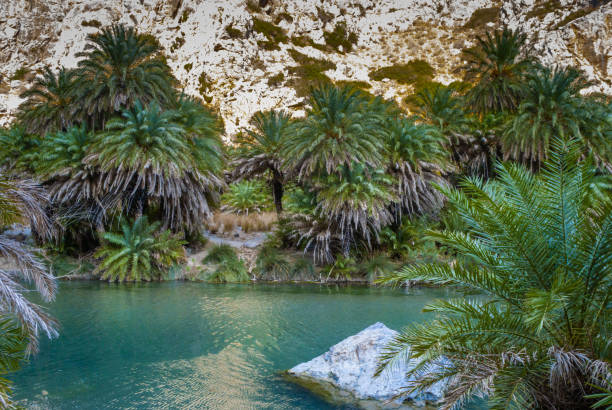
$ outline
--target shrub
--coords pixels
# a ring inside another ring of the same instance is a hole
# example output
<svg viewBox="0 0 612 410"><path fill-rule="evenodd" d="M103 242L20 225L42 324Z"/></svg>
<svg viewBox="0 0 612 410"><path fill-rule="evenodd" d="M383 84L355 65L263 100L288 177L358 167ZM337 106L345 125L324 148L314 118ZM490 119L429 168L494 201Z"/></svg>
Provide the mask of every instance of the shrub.
<svg viewBox="0 0 612 410"><path fill-rule="evenodd" d="M22 66L14 72L12 76L8 78L12 81L20 81L24 80L25 76L30 72L29 68Z"/></svg>
<svg viewBox="0 0 612 410"><path fill-rule="evenodd" d="M270 87L275 87L281 85L285 78L283 71L278 73L268 78L267 82Z"/></svg>
<svg viewBox="0 0 612 410"><path fill-rule="evenodd" d="M311 259L306 257L301 257L291 262L290 274L291 278L295 280L297 279L306 280L313 280L317 279L315 276L316 272L315 267Z"/></svg>
<svg viewBox="0 0 612 410"><path fill-rule="evenodd" d="M186 63L183 67L185 71L190 72L193 66L193 64L191 63Z"/></svg>
<svg viewBox="0 0 612 410"><path fill-rule="evenodd" d="M345 22L339 22L335 27L332 32L325 32L323 33L326 44L335 50L340 52L340 47L342 47L342 52L352 51L353 45L357 43L358 39L358 35L354 32L348 30Z"/></svg>
<svg viewBox="0 0 612 410"><path fill-rule="evenodd" d="M498 17L500 11L500 7L490 7L488 8L483 8L475 10L472 14L469 20L464 24L464 28L476 29L481 27L487 24L487 23L495 21Z"/></svg>
<svg viewBox="0 0 612 410"><path fill-rule="evenodd" d="M84 27L90 27L99 28L103 25L97 20L93 19L91 20L83 20L80 24Z"/></svg>
<svg viewBox="0 0 612 410"><path fill-rule="evenodd" d="M261 7L260 7L258 2L254 0L247 0L246 3L246 7L250 12L255 13L261 12Z"/></svg>
<svg viewBox="0 0 612 410"><path fill-rule="evenodd" d="M268 247L262 247L257 256L255 264L255 271L260 278L270 280L285 280L289 279L291 271L291 267L288 261L277 249Z"/></svg>
<svg viewBox="0 0 612 410"><path fill-rule="evenodd" d="M371 84L367 83L369 82L354 80L343 80L341 81L337 81L336 84L339 87L351 87L356 88L362 91L367 90L371 88Z"/></svg>
<svg viewBox="0 0 612 410"><path fill-rule="evenodd" d="M256 32L264 35L270 43L276 44L286 42L288 41L288 37L286 36L285 32L282 28L275 25L274 24L258 18L253 16L253 30Z"/></svg>
<svg viewBox="0 0 612 410"><path fill-rule="evenodd" d="M225 30L229 37L233 39L238 39L243 37L243 33L238 29L234 28L231 24L226 26L225 25Z"/></svg>
<svg viewBox="0 0 612 410"><path fill-rule="evenodd" d="M165 277L169 268L184 259L185 254L183 246L184 242L167 230L159 232L160 222L149 224L147 216L141 216L130 225L125 221L121 222L121 233L110 232L103 234L103 238L106 243L100 247L95 256L103 260L94 272L102 274L102 279L107 279L111 281L133 281L161 279Z"/></svg>
<svg viewBox="0 0 612 410"><path fill-rule="evenodd" d="M213 282L244 282L250 280L244 261L239 258L235 250L230 245L224 244L215 245L209 252L202 262L206 264L217 264L216 270L206 279Z"/></svg>
<svg viewBox="0 0 612 410"><path fill-rule="evenodd" d="M360 264L359 270L365 273L365 275L369 282L374 282L378 278L386 275L390 273L395 270L396 266L390 259L390 258L383 254L380 254L369 258L365 261Z"/></svg>
<svg viewBox="0 0 612 410"><path fill-rule="evenodd" d="M228 191L222 195L222 209L239 214L248 214L252 212L258 212L270 206L270 199L267 191L267 187L262 183L258 181L240 181L230 185Z"/></svg>
<svg viewBox="0 0 612 410"><path fill-rule="evenodd" d="M222 263L234 259L238 259L235 249L231 246L227 244L220 244L212 247L205 258L201 261L205 264L212 263Z"/></svg>
<svg viewBox="0 0 612 410"><path fill-rule="evenodd" d="M173 53L184 45L186 41L185 41L184 37L180 36L178 37L176 37L170 47L170 51Z"/></svg>
<svg viewBox="0 0 612 410"><path fill-rule="evenodd" d="M434 74L434 70L428 62L421 60L412 60L405 64L400 64L384 67L370 72L370 78L373 80L380 81L386 78L397 81L398 83L415 85L416 88L425 83L432 80Z"/></svg>
<svg viewBox="0 0 612 410"><path fill-rule="evenodd" d="M336 69L336 64L328 60L322 59L318 59L304 54L292 48L287 51L293 59L297 63L302 66L307 65L315 67L319 71L325 71L329 70Z"/></svg>
<svg viewBox="0 0 612 410"><path fill-rule="evenodd" d="M336 64L328 60L314 58L303 54L294 49L290 49L289 53L294 60L300 65L289 68L289 73L295 76L291 84L299 96L305 96L309 94L311 89L326 84L332 84L331 79L322 72L336 68Z"/></svg>
<svg viewBox="0 0 612 410"><path fill-rule="evenodd" d="M232 259L218 265L217 269L208 277L208 281L221 283L234 282L248 282L250 279L246 266L243 260L239 259Z"/></svg>
<svg viewBox="0 0 612 410"><path fill-rule="evenodd" d="M306 36L292 36L291 39L291 43L299 47L306 47L312 44L312 40L310 37Z"/></svg>

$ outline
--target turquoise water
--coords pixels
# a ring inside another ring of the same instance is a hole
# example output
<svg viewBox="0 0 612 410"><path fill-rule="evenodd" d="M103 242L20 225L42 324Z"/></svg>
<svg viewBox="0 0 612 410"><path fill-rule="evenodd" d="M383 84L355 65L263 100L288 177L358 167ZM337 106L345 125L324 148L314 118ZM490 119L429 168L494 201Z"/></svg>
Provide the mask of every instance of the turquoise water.
<svg viewBox="0 0 612 410"><path fill-rule="evenodd" d="M339 341L378 321L398 330L409 321L424 321L423 305L434 298L448 296L449 292L443 289L398 290L357 287L336 287L308 285L217 285L178 282L130 285L118 285L96 282L62 283L57 300L49 309L61 323L61 336L53 341L43 340L39 354L10 378L15 382L14 397L26 406L56 409L179 408L250 409L327 409L332 407L306 391L282 379L279 372L320 354Z"/></svg>

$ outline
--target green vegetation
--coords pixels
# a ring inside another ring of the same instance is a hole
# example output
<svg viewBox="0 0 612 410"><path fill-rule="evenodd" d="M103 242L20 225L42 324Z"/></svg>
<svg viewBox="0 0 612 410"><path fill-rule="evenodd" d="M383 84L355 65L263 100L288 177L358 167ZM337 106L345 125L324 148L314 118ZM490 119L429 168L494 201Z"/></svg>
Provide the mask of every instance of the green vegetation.
<svg viewBox="0 0 612 410"><path fill-rule="evenodd" d="M445 85L433 81L434 69L420 59L371 72L372 80L390 79L413 87L408 115L396 102L368 94L368 82L332 82L324 73L336 64L289 49L296 66L271 78L270 84L285 82L303 96L304 117L277 110L256 113L231 144L222 144L223 125L215 111L198 99L181 94L155 38L118 24L90 35L75 69L44 70L36 78L13 124L0 130L0 167L14 175L0 178L0 227L31 220L34 241L48 253L49 262L40 262L38 250L0 236L0 254L17 262L17 273L0 272L8 300L0 314L0 357L5 349L10 359L0 361L0 373L11 371L35 344L39 331L54 337L54 322L22 296L16 280L33 281L45 301L52 300L55 288L49 266L62 274L94 264L96 273L112 281L162 280L175 277L176 265L184 260L186 243L200 249L206 245L204 231L250 241L253 231L270 233L253 266L227 246L212 246L197 277L216 282L263 280L373 281L383 277L388 282L464 285L485 293L488 298L445 302L430 307L441 315L429 323L410 328L397 340L397 350L410 341L415 356L427 362L443 355L455 362L447 375L455 376L448 401L460 401L476 390L520 407L583 408L605 398L609 373L609 356L603 341L610 340L610 195L612 184L612 105L602 96L582 95L589 84L576 69L543 67L529 54L526 35L508 30L492 31L476 39L476 46L465 51L464 81ZM272 47L289 40L275 24L255 19L254 24ZM205 69L186 64L184 70L198 73L199 94L209 104L215 87ZM8 400L9 386L0 381L0 400ZM292 42L314 46L307 38L294 37Z"/></svg>
<svg viewBox="0 0 612 410"><path fill-rule="evenodd" d="M136 219L131 226L126 220L121 223L121 233L108 232L103 235L104 243L97 252L95 256L102 259L95 272L101 274L101 278L111 281L147 281L160 279L166 276L170 267L184 259L184 242L168 230L160 231L160 222L149 224L147 216L141 216Z"/></svg>
<svg viewBox="0 0 612 410"><path fill-rule="evenodd" d="M93 19L91 20L83 20L81 23L82 26L87 27L93 27L98 29L103 25L97 20Z"/></svg>
<svg viewBox="0 0 612 410"><path fill-rule="evenodd" d="M358 39L358 35L354 32L347 29L346 23L340 21L335 27L332 32L324 32L324 38L327 45L337 51L348 52L352 51L353 46L357 43Z"/></svg>
<svg viewBox="0 0 612 410"><path fill-rule="evenodd" d="M268 49L277 49L279 43L284 43L288 41L288 38L284 30L280 27L270 22L260 19L256 17L253 17L253 30L258 33L262 34L266 37L267 41L261 43Z"/></svg>
<svg viewBox="0 0 612 410"><path fill-rule="evenodd" d="M238 29L234 28L231 24L225 27L225 30L229 37L233 39L238 39L243 37L243 33Z"/></svg>
<svg viewBox="0 0 612 410"><path fill-rule="evenodd" d="M370 78L376 81L380 81L386 78L392 80L394 80L402 84L409 84L419 88L423 84L432 80L434 73L434 69L426 61L420 60L412 60L405 64L398 64L381 68L370 72Z"/></svg>
<svg viewBox="0 0 612 410"><path fill-rule="evenodd" d="M280 111L270 111L265 113L259 112L252 117L251 122L256 131L248 130L246 138L242 138L238 141L240 154L236 161L232 164L234 168L232 177L234 180L247 179L267 174L272 187L275 207L278 214L282 213L282 199L286 174L282 167L283 158L281 154L281 149L290 130L290 114Z"/></svg>
<svg viewBox="0 0 612 410"><path fill-rule="evenodd" d="M21 67L15 71L11 77L9 77L9 80L14 81L22 81L29 72L30 74L30 69L24 66Z"/></svg>
<svg viewBox="0 0 612 410"><path fill-rule="evenodd" d="M443 356L454 363L425 378L417 378L411 387L424 387L449 376L451 385L444 404L450 406L463 403L474 394L488 395L492 406L529 408L552 407L584 408L594 402L584 397L585 393L596 392L594 385L605 387L610 373L599 366L607 368L609 359L610 281L612 277L611 201L592 208L588 201L594 168L580 165L580 146L576 141L556 139L548 160L543 163L541 174L535 175L519 165L497 163L497 182L486 183L477 178L465 179L458 189L447 189L445 193L467 226L465 231L431 232L432 237L463 256L452 264L433 264L412 266L386 277L385 281L425 280L441 284L455 284L484 293L487 299L458 299L431 303L424 310L437 312L438 318L425 324L411 325L395 338L382 360L381 368L403 358L415 358L422 363L410 373L415 374L424 366L435 363ZM404 355L408 345L411 352L409 356Z"/></svg>
<svg viewBox="0 0 612 410"><path fill-rule="evenodd" d="M352 80L350 81L339 81L335 84L339 87L353 87L363 91L367 90L371 88L371 84L367 83L369 82Z"/></svg>
<svg viewBox="0 0 612 410"><path fill-rule="evenodd" d="M465 69L465 81L475 85L467 93L467 101L472 109L482 115L491 112L514 111L525 91L524 83L526 74L531 69L532 61L530 56L523 57L521 53L524 49L526 36L522 33L506 29L492 33L487 32L485 37L477 37L478 47L463 51L467 62Z"/></svg>
<svg viewBox="0 0 612 410"><path fill-rule="evenodd" d="M289 67L289 73L295 77L291 83L299 96L307 96L312 89L327 84L331 84L331 80L322 72L329 70L336 69L335 63L324 59L317 59L303 54L294 49L289 49L289 54L299 65L295 67Z"/></svg>
<svg viewBox="0 0 612 410"><path fill-rule="evenodd" d="M555 12L563 7L558 0L548 0L534 6L534 8L527 13L525 17L527 20L532 18L536 18L540 19L544 18L547 14Z"/></svg>
<svg viewBox="0 0 612 410"><path fill-rule="evenodd" d="M14 264L15 268L0 268L0 283L3 290L0 296L0 304L2 308L0 312L0 374L4 375L19 368L22 362L32 353L37 352L39 337L42 333L50 338L57 337L57 323L44 309L31 301L24 293L28 292L24 287L35 290L44 302L54 301L57 289L56 281L45 265L38 249L11 239L0 232L0 256ZM50 240L55 233L52 222L47 216L45 211L49 203L47 194L42 187L30 181L11 178L1 175L0 180L0 226L4 227L16 223L28 223L44 239ZM0 406L7 408L15 407L10 398L12 383L3 377L0 381Z"/></svg>
<svg viewBox="0 0 612 410"><path fill-rule="evenodd" d="M268 195L266 195L266 188L262 183L255 181L243 181L230 184L228 191L223 194L222 198L223 208L237 214L246 214L260 212L269 206Z"/></svg>
<svg viewBox="0 0 612 410"><path fill-rule="evenodd" d="M215 270L208 276L208 280L212 282L245 282L250 279L244 262L237 255L235 251L231 246L223 244L224 245L216 245L212 248L202 262L208 264L216 264L217 266Z"/></svg>
<svg viewBox="0 0 612 410"><path fill-rule="evenodd" d="M483 8L475 10L472 14L469 20L464 24L464 28L473 29L478 29L484 27L487 23L493 22L497 20L500 12L500 7L490 7L488 8Z"/></svg>
<svg viewBox="0 0 612 410"><path fill-rule="evenodd" d="M281 85L285 79L285 76L283 72L280 72L268 78L267 82L270 87L275 87Z"/></svg>
<svg viewBox="0 0 612 410"><path fill-rule="evenodd" d="M177 37L176 37L170 47L170 52L173 53L184 45L186 41L184 37L183 36L179 36Z"/></svg>

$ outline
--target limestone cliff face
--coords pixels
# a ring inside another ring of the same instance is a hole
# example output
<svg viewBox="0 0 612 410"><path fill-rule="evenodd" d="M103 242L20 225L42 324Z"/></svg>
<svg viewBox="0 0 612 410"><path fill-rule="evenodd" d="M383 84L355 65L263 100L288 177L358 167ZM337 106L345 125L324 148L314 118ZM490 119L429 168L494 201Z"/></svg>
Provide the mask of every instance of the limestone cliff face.
<svg viewBox="0 0 612 410"><path fill-rule="evenodd" d="M474 36L501 24L521 29L529 35L537 55L547 64L574 65L581 67L596 84L590 89L612 95L612 3L589 0L404 0L0 0L0 125L8 122L21 100L18 96L28 86L36 71L45 65L71 67L76 65L75 54L82 50L87 34L95 32L99 26L121 21L156 35L164 47L168 62L187 93L203 96L221 111L229 137L246 125L251 115L259 109L286 108L299 112L302 98L296 91L293 50L309 56L330 60L336 67L324 73L334 81L350 80L368 82L371 86L370 92L400 99L411 91L411 87L385 79L374 81L368 75L372 69L419 59L427 61L435 70L434 80L445 83L460 79L461 49L474 45ZM344 23L348 31L357 34L357 42L350 52L338 46L333 52L320 46L339 23ZM254 26L254 19L270 22L284 30L284 40L274 42Z"/></svg>

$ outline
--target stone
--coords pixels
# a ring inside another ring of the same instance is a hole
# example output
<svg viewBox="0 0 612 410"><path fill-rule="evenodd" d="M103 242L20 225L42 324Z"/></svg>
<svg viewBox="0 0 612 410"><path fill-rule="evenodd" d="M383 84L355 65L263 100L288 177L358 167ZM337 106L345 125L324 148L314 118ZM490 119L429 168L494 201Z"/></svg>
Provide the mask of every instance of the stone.
<svg viewBox="0 0 612 410"><path fill-rule="evenodd" d="M443 398L447 382L442 381L423 391L409 393L405 388L413 379L407 378L406 373L416 365L417 361L413 359L407 363L403 362L386 369L376 378L375 374L380 356L389 342L396 336L397 332L378 322L332 346L327 352L307 362L300 364L287 371L289 379L320 394L330 401L351 404L371 408L397 408L408 404L413 407L436 403ZM450 362L446 361L439 366L450 366Z"/></svg>

